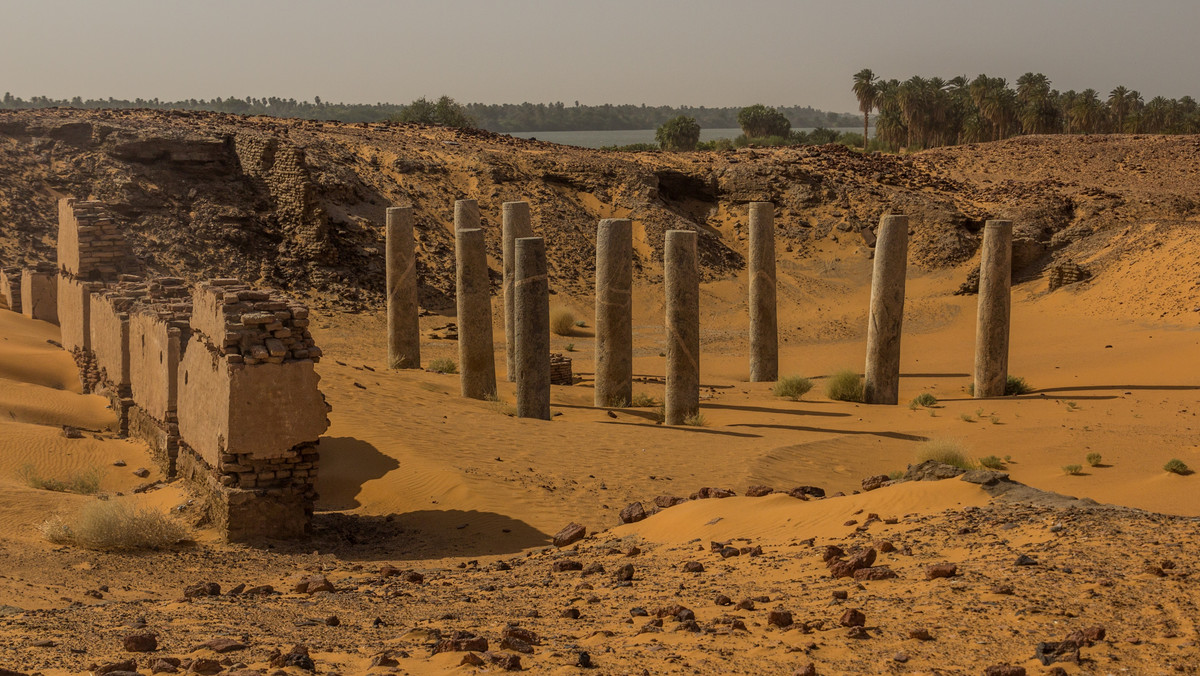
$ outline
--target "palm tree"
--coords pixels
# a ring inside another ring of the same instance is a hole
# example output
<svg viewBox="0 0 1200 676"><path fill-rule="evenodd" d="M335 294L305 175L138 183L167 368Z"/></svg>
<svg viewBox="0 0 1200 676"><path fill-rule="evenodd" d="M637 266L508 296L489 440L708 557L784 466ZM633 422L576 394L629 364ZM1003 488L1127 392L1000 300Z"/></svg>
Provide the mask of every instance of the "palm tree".
<svg viewBox="0 0 1200 676"><path fill-rule="evenodd" d="M874 73L869 69L863 69L854 75L853 91L858 99L860 111L864 114L863 148L865 153L868 145L868 129L870 112L875 106L878 95L877 79Z"/></svg>
<svg viewBox="0 0 1200 676"><path fill-rule="evenodd" d="M1115 119L1117 133L1124 132L1124 123L1130 107L1129 92L1124 86L1118 86L1111 91L1107 102L1111 113Z"/></svg>
<svg viewBox="0 0 1200 676"><path fill-rule="evenodd" d="M1084 134L1094 133L1102 122L1104 109L1096 91L1089 88L1079 94L1070 111L1070 115L1076 128Z"/></svg>

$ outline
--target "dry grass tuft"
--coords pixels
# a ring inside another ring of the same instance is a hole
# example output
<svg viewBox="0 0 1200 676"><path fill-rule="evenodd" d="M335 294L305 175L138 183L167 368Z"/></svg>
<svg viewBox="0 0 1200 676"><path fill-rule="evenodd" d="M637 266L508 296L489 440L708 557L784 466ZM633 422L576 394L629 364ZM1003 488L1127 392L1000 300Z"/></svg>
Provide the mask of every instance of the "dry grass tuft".
<svg viewBox="0 0 1200 676"><path fill-rule="evenodd" d="M563 310L556 310L551 314L550 327L551 332L560 336L568 336L572 335L576 322L575 318L569 311Z"/></svg>
<svg viewBox="0 0 1200 676"><path fill-rule="evenodd" d="M864 394L863 389L863 378L853 370L845 369L837 372L830 376L826 384L826 394L829 399L836 400L862 403Z"/></svg>
<svg viewBox="0 0 1200 676"><path fill-rule="evenodd" d="M80 472L64 480L44 477L40 476L32 465L25 465L20 469L19 474L23 482L31 488L59 492L67 492L88 495L98 492L100 485L100 472L95 468Z"/></svg>
<svg viewBox="0 0 1200 676"><path fill-rule="evenodd" d="M919 463L931 460L967 470L975 469L975 463L969 460L961 444L956 441L945 439L932 439L922 444L917 455L917 462Z"/></svg>
<svg viewBox="0 0 1200 676"><path fill-rule="evenodd" d="M779 379L774 386L773 392L775 396L787 398L797 402L815 386L810 379L800 376L788 376Z"/></svg>
<svg viewBox="0 0 1200 676"><path fill-rule="evenodd" d="M52 543L74 546L94 550L117 551L156 550L175 545L188 536L186 528L166 515L156 511L139 509L120 502L98 500L86 506L70 517L57 515L44 522L40 529L44 537Z"/></svg>

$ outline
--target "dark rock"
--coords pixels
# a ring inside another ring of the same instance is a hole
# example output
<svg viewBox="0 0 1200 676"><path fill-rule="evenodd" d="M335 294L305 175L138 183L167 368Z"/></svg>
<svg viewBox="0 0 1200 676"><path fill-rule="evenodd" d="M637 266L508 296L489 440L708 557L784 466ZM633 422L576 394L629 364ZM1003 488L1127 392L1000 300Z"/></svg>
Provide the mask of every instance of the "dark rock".
<svg viewBox="0 0 1200 676"><path fill-rule="evenodd" d="M433 650L434 654L446 652L486 652L489 648L487 639L468 631L455 631L447 638L442 638L435 643Z"/></svg>
<svg viewBox="0 0 1200 676"><path fill-rule="evenodd" d="M1042 642L1037 645L1035 651L1035 658L1041 661L1043 665L1049 665L1055 662L1069 662L1078 663L1080 658L1080 646L1074 642L1069 640L1058 642Z"/></svg>
<svg viewBox="0 0 1200 676"><path fill-rule="evenodd" d="M529 643L519 638L511 636L505 636L501 639L500 648L526 654L532 654L535 650Z"/></svg>
<svg viewBox="0 0 1200 676"><path fill-rule="evenodd" d="M875 548L869 548L853 555L848 559L834 559L827 562L832 578L852 577L857 570L870 567L874 564L877 554Z"/></svg>
<svg viewBox="0 0 1200 676"><path fill-rule="evenodd" d="M967 471L961 476L961 481L987 486L992 486L998 483L1009 479L1009 473L985 469L976 469Z"/></svg>
<svg viewBox="0 0 1200 676"><path fill-rule="evenodd" d="M238 651L247 649L248 646L235 640L224 638L216 638L199 645L196 649L208 649L220 654Z"/></svg>
<svg viewBox="0 0 1200 676"><path fill-rule="evenodd" d="M755 610L755 602L751 599L747 598L742 600L736 605L736 609L740 610L751 611Z"/></svg>
<svg viewBox="0 0 1200 676"><path fill-rule="evenodd" d="M219 584L210 582L203 582L184 588L184 598L193 598L207 596L219 596L221 592L221 588Z"/></svg>
<svg viewBox="0 0 1200 676"><path fill-rule="evenodd" d="M167 673L177 673L180 664L180 660L175 658L160 658L153 663L150 667L152 674Z"/></svg>
<svg viewBox="0 0 1200 676"><path fill-rule="evenodd" d="M844 590L834 590L832 593L832 597L836 600L846 600L848 597L848 592Z"/></svg>
<svg viewBox="0 0 1200 676"><path fill-rule="evenodd" d="M319 575L314 575L310 576L301 576L293 581L293 591L297 593L307 594L311 594L322 591L327 592L334 592L334 586L325 576Z"/></svg>
<svg viewBox="0 0 1200 676"><path fill-rule="evenodd" d="M788 495L795 498L806 499L810 497L823 498L826 496L826 492L821 488L813 486L799 486L788 491Z"/></svg>
<svg viewBox="0 0 1200 676"><path fill-rule="evenodd" d="M261 585L248 588L240 595L247 596L270 595L275 591L272 585Z"/></svg>
<svg viewBox="0 0 1200 676"><path fill-rule="evenodd" d="M687 499L675 496L661 495L656 497L654 501L656 506L662 509L669 508L687 501Z"/></svg>
<svg viewBox="0 0 1200 676"><path fill-rule="evenodd" d="M1026 676L1026 669L1020 666L1004 664L988 666L984 672L985 676Z"/></svg>
<svg viewBox="0 0 1200 676"><path fill-rule="evenodd" d="M315 664L309 655L308 647L302 644L296 644L288 653L273 655L269 662L269 666L279 668L295 667L309 671L315 671Z"/></svg>
<svg viewBox="0 0 1200 676"><path fill-rule="evenodd" d="M893 656L893 661L900 663L905 663L910 659L906 653L901 652L897 653Z"/></svg>
<svg viewBox="0 0 1200 676"><path fill-rule="evenodd" d="M697 574L704 572L705 569L702 563L695 561L688 561L683 566L683 571L685 572Z"/></svg>
<svg viewBox="0 0 1200 676"><path fill-rule="evenodd" d="M854 626L849 628L847 635L848 638L859 639L869 639L870 635L864 627L860 626Z"/></svg>
<svg viewBox="0 0 1200 676"><path fill-rule="evenodd" d="M486 652L485 657L493 664L505 671L520 671L522 667L519 656L506 653L492 652Z"/></svg>
<svg viewBox="0 0 1200 676"><path fill-rule="evenodd" d="M614 579L619 582L630 581L634 580L635 570L633 564L625 564L619 568L614 575Z"/></svg>
<svg viewBox="0 0 1200 676"><path fill-rule="evenodd" d="M887 566L875 566L856 570L853 575L853 578L858 581L874 581L898 578L898 575Z"/></svg>
<svg viewBox="0 0 1200 676"><path fill-rule="evenodd" d="M878 544L877 548L880 553L890 553L896 551L896 548L892 542L888 541L883 541Z"/></svg>
<svg viewBox="0 0 1200 676"><path fill-rule="evenodd" d="M78 439L83 438L83 434L79 429L72 426L62 425L62 433L65 438L72 439Z"/></svg>
<svg viewBox="0 0 1200 676"><path fill-rule="evenodd" d="M204 658L196 658L188 668L189 672L204 674L215 674L224 671L224 667L221 663L214 659ZM308 668L309 671L316 669L315 668ZM292 666L300 666L298 665L289 665Z"/></svg>
<svg viewBox="0 0 1200 676"><path fill-rule="evenodd" d="M691 495L691 499L695 500L700 499L707 499L735 497L736 493L734 490L711 487L703 487L695 493Z"/></svg>
<svg viewBox="0 0 1200 676"><path fill-rule="evenodd" d="M626 524L638 522L646 518L646 513L641 502L634 502L620 511L620 519L622 523Z"/></svg>
<svg viewBox="0 0 1200 676"><path fill-rule="evenodd" d="M1014 593L1014 589L1011 585L1001 584L997 584L992 587L990 591L994 594L1001 595L1011 595Z"/></svg>
<svg viewBox="0 0 1200 676"><path fill-rule="evenodd" d="M861 487L864 492L867 492L875 490L883 486L883 484L890 480L889 476L883 474L864 478L861 483Z"/></svg>
<svg viewBox="0 0 1200 676"><path fill-rule="evenodd" d="M140 478L145 478L149 476L150 472L147 468L139 468L134 470L133 474Z"/></svg>
<svg viewBox="0 0 1200 676"><path fill-rule="evenodd" d="M715 599L715 605L722 606L727 606L732 605L732 601L730 597L723 595L718 595Z"/></svg>
<svg viewBox="0 0 1200 676"><path fill-rule="evenodd" d="M582 571L583 567L582 563L572 560L561 560L553 562L551 568L552 572Z"/></svg>
<svg viewBox="0 0 1200 676"><path fill-rule="evenodd" d="M909 466L903 478L908 481L927 481L947 479L957 477L965 473L963 469L932 460L928 460L914 466Z"/></svg>
<svg viewBox="0 0 1200 676"><path fill-rule="evenodd" d="M740 555L740 550L735 547L725 547L720 550L719 554L723 558L728 558Z"/></svg>
<svg viewBox="0 0 1200 676"><path fill-rule="evenodd" d="M843 557L845 553L842 548L835 545L828 545L823 554L823 560L827 563L831 560Z"/></svg>
<svg viewBox="0 0 1200 676"><path fill-rule="evenodd" d="M418 572L414 571L410 571L404 574L405 581L411 583L419 584L424 582L424 575Z"/></svg>
<svg viewBox="0 0 1200 676"><path fill-rule="evenodd" d="M570 619L574 620L580 618L581 614L579 610L575 608L567 608L561 612L560 616L566 619Z"/></svg>
<svg viewBox="0 0 1200 676"><path fill-rule="evenodd" d="M1030 556L1024 554L1020 554L1017 558L1014 565L1021 566L1029 566L1038 565L1037 560Z"/></svg>
<svg viewBox="0 0 1200 676"><path fill-rule="evenodd" d="M95 669L93 673L97 676L101 676L116 672L137 672L137 664L135 660L130 659L121 662L111 663L103 665Z"/></svg>
<svg viewBox="0 0 1200 676"><path fill-rule="evenodd" d="M240 596L245 590L247 586L243 583L234 586L233 588L229 589L226 593L227 596L234 597Z"/></svg>
<svg viewBox="0 0 1200 676"><path fill-rule="evenodd" d="M928 641L933 640L933 637L927 628L917 628L909 631L908 636L912 639L923 641Z"/></svg>
<svg viewBox="0 0 1200 676"><path fill-rule="evenodd" d="M124 649L129 652L153 652L158 648L157 637L154 633L143 632L128 635L124 637L123 642Z"/></svg>
<svg viewBox="0 0 1200 676"><path fill-rule="evenodd" d="M582 539L586 536L586 527L572 522L553 536L553 545L560 548L568 546Z"/></svg>
<svg viewBox="0 0 1200 676"><path fill-rule="evenodd" d="M771 487L760 485L756 485L748 488L745 494L748 497L762 497L770 494L774 491Z"/></svg>
<svg viewBox="0 0 1200 676"><path fill-rule="evenodd" d="M536 645L540 644L540 637L533 631L514 624L508 624L502 632L502 636L508 638L514 638L522 641L530 645Z"/></svg>
<svg viewBox="0 0 1200 676"><path fill-rule="evenodd" d="M780 627L790 627L793 623L793 617L791 611L779 610L772 610L768 612L767 621L768 625Z"/></svg>
<svg viewBox="0 0 1200 676"><path fill-rule="evenodd" d="M679 625L676 627L676 631L685 631L695 633L699 633L701 629L697 622L693 619L687 619L681 621Z"/></svg>
<svg viewBox="0 0 1200 676"><path fill-rule="evenodd" d="M633 617L643 617L649 615L648 611L644 608L640 607L635 607L630 610L630 615Z"/></svg>
<svg viewBox="0 0 1200 676"><path fill-rule="evenodd" d="M814 663L810 663L793 671L792 676L819 676Z"/></svg>
<svg viewBox="0 0 1200 676"><path fill-rule="evenodd" d="M929 580L940 578L945 578L954 577L957 572L957 564L947 563L942 564L934 564L927 567L926 572L926 578Z"/></svg>
<svg viewBox="0 0 1200 676"><path fill-rule="evenodd" d="M580 651L576 657L575 666L583 668L594 668L595 666L588 652L584 651Z"/></svg>
<svg viewBox="0 0 1200 676"><path fill-rule="evenodd" d="M325 620L326 626L335 627L340 626L340 618L336 615L329 615Z"/></svg>
<svg viewBox="0 0 1200 676"><path fill-rule="evenodd" d="M396 576L400 575L401 571L400 569L391 565L385 565L380 569L379 573L382 578L387 578Z"/></svg>
<svg viewBox="0 0 1200 676"><path fill-rule="evenodd" d="M604 567L601 563L592 563L584 568L582 574L585 576L602 574L606 571Z"/></svg>
<svg viewBox="0 0 1200 676"><path fill-rule="evenodd" d="M847 609L843 614L839 620L840 625L844 627L860 627L865 625L866 619L865 615L861 611L854 609Z"/></svg>
<svg viewBox="0 0 1200 676"><path fill-rule="evenodd" d="M372 667L398 667L400 664L398 660L393 657L389 651L386 651L373 656L370 665Z"/></svg>

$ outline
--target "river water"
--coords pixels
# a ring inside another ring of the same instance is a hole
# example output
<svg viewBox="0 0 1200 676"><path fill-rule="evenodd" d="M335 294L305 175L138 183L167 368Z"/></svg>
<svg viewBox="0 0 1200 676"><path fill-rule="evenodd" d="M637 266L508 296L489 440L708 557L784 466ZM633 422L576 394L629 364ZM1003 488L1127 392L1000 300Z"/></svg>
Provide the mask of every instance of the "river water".
<svg viewBox="0 0 1200 676"><path fill-rule="evenodd" d="M638 143L656 143L654 129L640 130L563 131L543 131L509 132L511 136L527 139L535 138L538 140L560 144L591 148L618 145L628 145ZM724 138L733 139L742 133L738 127L729 129L701 129L700 141L710 141ZM838 132L856 132L861 134L861 127L836 127ZM793 128L802 131L811 131L815 128Z"/></svg>

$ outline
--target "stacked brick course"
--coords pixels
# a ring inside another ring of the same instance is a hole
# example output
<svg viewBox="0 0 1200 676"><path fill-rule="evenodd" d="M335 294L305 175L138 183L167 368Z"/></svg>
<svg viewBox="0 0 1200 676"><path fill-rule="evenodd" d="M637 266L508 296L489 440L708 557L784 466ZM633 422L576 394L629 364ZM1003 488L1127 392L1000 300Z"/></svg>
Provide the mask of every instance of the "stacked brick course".
<svg viewBox="0 0 1200 676"><path fill-rule="evenodd" d="M276 292L255 290L233 279L219 279L201 283L197 291L197 333L210 349L222 355L229 364L281 363L309 359L318 362L322 352L315 344L308 329L308 308Z"/></svg>
<svg viewBox="0 0 1200 676"><path fill-rule="evenodd" d="M22 273L19 267L0 268L0 304L14 312L21 312L21 283Z"/></svg>
<svg viewBox="0 0 1200 676"><path fill-rule="evenodd" d="M1053 291L1065 285L1076 283L1089 278L1090 274L1086 269L1072 261L1068 261L1052 266L1048 274L1049 290Z"/></svg>
<svg viewBox="0 0 1200 676"><path fill-rule="evenodd" d="M572 360L559 353L550 353L550 380L552 385L573 385Z"/></svg>

